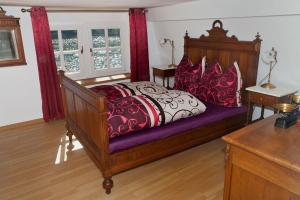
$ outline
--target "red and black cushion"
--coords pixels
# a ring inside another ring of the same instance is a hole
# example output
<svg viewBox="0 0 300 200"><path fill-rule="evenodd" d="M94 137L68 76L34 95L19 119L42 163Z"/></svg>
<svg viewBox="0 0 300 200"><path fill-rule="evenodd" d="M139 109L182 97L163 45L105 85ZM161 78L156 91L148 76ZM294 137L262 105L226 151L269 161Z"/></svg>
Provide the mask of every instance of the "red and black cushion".
<svg viewBox="0 0 300 200"><path fill-rule="evenodd" d="M210 84L209 102L219 105L227 107L237 107L241 106L241 99L240 90L242 86L241 74L240 73L239 68L236 62L228 68L223 74L220 74L211 79Z"/></svg>
<svg viewBox="0 0 300 200"><path fill-rule="evenodd" d="M212 78L217 76L220 74L222 74L222 70L220 65L217 63L214 64L206 69L200 82L191 84L188 89L188 93L189 92L201 100L206 101L204 102L209 102L210 86L210 82Z"/></svg>
<svg viewBox="0 0 300 200"><path fill-rule="evenodd" d="M174 89L183 91L187 91L188 88L191 84L200 82L202 75L204 71L205 61L205 56L202 60L202 63L200 64L193 65L190 59L185 55L177 67L175 74L175 80Z"/></svg>
<svg viewBox="0 0 300 200"><path fill-rule="evenodd" d="M240 91L242 84L241 76L238 65L236 62L227 69L223 74L221 71L221 66L217 63L207 69L204 74L200 83L191 85L188 90L189 92L201 100L218 105L229 107L237 107L241 106L241 100Z"/></svg>

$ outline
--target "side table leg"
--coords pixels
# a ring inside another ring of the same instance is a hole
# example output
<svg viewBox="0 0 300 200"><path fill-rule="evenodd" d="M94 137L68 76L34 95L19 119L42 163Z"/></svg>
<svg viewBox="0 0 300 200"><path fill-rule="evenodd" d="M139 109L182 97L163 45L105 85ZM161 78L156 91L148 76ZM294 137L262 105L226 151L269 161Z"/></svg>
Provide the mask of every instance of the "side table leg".
<svg viewBox="0 0 300 200"><path fill-rule="evenodd" d="M264 119L264 112L265 108L262 104L261 106L261 114L259 120L260 120Z"/></svg>
<svg viewBox="0 0 300 200"><path fill-rule="evenodd" d="M250 124L252 121L253 112L253 108L254 104L250 103L250 102L249 100L248 105L247 120L246 125Z"/></svg>

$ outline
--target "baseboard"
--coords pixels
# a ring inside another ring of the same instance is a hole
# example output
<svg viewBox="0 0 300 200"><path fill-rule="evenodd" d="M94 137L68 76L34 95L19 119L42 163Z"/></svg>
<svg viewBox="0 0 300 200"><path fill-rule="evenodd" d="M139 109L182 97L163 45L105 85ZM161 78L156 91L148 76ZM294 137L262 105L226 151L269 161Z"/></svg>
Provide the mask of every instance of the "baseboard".
<svg viewBox="0 0 300 200"><path fill-rule="evenodd" d="M13 124L7 125L0 127L0 133L4 131L8 131L9 130L18 128L28 126L34 125L42 123L44 123L44 120L41 118L37 119L21 122L19 123L15 123Z"/></svg>

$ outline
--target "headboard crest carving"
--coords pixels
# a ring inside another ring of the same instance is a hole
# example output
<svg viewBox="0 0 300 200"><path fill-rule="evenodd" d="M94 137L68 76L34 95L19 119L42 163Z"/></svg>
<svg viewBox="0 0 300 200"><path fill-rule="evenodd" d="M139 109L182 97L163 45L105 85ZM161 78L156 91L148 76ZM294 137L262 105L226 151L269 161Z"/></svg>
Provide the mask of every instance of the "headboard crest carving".
<svg viewBox="0 0 300 200"><path fill-rule="evenodd" d="M215 40L213 41L220 39L218 40L223 40L225 39L229 41L238 41L237 37L234 35L233 35L230 37L227 36L227 34L228 30L224 30L223 27L223 23L219 20L215 20L213 23L212 28L211 30L207 30L207 32L210 34L207 36L206 37L203 33L200 37L201 39L208 40Z"/></svg>

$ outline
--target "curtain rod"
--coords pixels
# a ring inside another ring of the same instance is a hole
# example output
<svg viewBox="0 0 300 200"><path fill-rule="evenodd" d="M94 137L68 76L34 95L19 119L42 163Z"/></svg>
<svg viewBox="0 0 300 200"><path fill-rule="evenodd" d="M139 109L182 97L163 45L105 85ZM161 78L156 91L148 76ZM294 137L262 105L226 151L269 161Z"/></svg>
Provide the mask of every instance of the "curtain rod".
<svg viewBox="0 0 300 200"><path fill-rule="evenodd" d="M114 12L126 12L130 11L128 9L118 10L105 10L107 9L101 10L81 10L77 9L79 10L74 9L76 10L66 9L46 9L46 11L50 13L51 11L51 13L64 12L111 12L109 13ZM27 9L23 8L22 7L21 12L25 13L26 12L31 12L31 9Z"/></svg>
<svg viewBox="0 0 300 200"><path fill-rule="evenodd" d="M98 12L109 13L113 12L117 13L122 12L129 12L129 9L110 10L109 9L97 10L88 10L88 9L86 10L82 9L84 10L74 9L75 10L67 9L46 9L46 11L50 13L50 12L54 13L63 12L86 12L84 13L93 12ZM21 12L25 13L26 12L31 12L31 9L27 9L23 8L22 7ZM147 8L146 10L145 8L144 12L148 12Z"/></svg>

